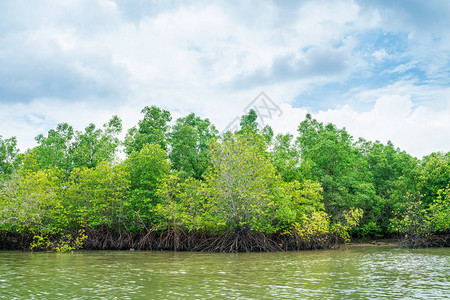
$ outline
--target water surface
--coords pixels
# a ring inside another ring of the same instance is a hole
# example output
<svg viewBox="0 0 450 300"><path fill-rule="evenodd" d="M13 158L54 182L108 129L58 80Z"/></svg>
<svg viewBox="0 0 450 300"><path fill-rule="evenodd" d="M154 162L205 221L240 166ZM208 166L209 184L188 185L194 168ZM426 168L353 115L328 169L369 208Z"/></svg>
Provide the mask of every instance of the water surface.
<svg viewBox="0 0 450 300"><path fill-rule="evenodd" d="M246 299L273 299L277 298L308 299L346 299L405 298L414 299L418 298L443 299L450 297L450 248L412 250L378 246L374 247L355 247L349 250L305 251L298 252L225 254L211 253L124 251L82 251L74 253L41 253L6 251L0 253L0 299L22 298L27 299L87 299L91 298L104 299L209 299L233 298Z"/></svg>

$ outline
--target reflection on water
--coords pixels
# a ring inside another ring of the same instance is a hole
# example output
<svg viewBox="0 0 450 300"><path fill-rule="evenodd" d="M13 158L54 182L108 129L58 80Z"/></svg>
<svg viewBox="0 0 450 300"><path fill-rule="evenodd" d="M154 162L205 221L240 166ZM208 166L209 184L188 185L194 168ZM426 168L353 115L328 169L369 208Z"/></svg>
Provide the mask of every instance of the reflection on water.
<svg viewBox="0 0 450 300"><path fill-rule="evenodd" d="M146 299L211 298L271 299L276 298L317 298L356 299L379 298L431 298L442 299L450 296L450 249L424 249L412 250L387 247L356 247L350 250L309 251L276 253L219 254L215 253L100 251L69 253L0 252L0 299L11 299L15 297L27 299L57 299L70 298L85 299L89 298L120 299L142 298Z"/></svg>

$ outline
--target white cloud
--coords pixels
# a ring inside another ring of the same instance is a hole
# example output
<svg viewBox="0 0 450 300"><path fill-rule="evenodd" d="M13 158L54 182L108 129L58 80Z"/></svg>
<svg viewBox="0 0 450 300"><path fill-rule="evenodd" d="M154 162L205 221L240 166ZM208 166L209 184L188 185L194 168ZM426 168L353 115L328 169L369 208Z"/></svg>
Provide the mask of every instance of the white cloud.
<svg viewBox="0 0 450 300"><path fill-rule="evenodd" d="M450 105L450 86L429 80L428 84L424 84L417 80L410 79L408 80L399 80L391 84L386 84L378 88L357 87L347 92L346 96L348 100L354 102L375 103L376 100L386 95L411 95L411 98L415 105L424 105L436 110L444 109Z"/></svg>
<svg viewBox="0 0 450 300"><path fill-rule="evenodd" d="M394 69L390 70L386 70L387 73L404 73L412 69L417 67L417 61L410 61L410 62L398 65Z"/></svg>
<svg viewBox="0 0 450 300"><path fill-rule="evenodd" d="M28 148L36 146L34 139L38 134L46 134L50 129L54 129L58 123L66 122L73 126L77 130L82 130L90 123L94 123L100 127L109 120L115 112L106 108L100 109L85 102L63 102L53 99L37 99L28 104L18 103L12 105L0 104L0 127L2 130L1 134L5 137L16 136L18 139L20 151L24 151ZM136 110L132 115L138 116L140 110ZM131 113L127 111L127 116Z"/></svg>
<svg viewBox="0 0 450 300"><path fill-rule="evenodd" d="M385 49L380 49L375 51L371 54L375 59L377 61L381 61L390 57L390 56L386 51Z"/></svg>
<svg viewBox="0 0 450 300"><path fill-rule="evenodd" d="M385 144L389 139L396 146L419 158L437 151L450 151L450 105L437 111L425 106L415 107L409 95L384 95L378 99L372 109L366 112L356 112L348 104L338 109L330 109L326 111L320 111L312 116L322 122L335 124L340 128L345 127L350 134L356 138L361 137L371 141L379 140ZM278 119L274 119L272 125L276 132L295 132L299 124L305 118L306 110L301 108L295 108L285 103L282 107L284 114Z"/></svg>

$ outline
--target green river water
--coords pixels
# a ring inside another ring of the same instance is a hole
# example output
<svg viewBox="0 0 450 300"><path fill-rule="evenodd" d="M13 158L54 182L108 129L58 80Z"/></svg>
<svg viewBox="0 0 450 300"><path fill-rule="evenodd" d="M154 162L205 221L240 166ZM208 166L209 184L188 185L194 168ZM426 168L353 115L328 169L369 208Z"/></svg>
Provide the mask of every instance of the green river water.
<svg viewBox="0 0 450 300"><path fill-rule="evenodd" d="M9 251L0 251L0 299L206 299L381 299L444 299L450 297L450 248L428 249L403 249L386 246L368 247L359 246L346 250L309 251L294 252L221 254L213 253L122 251L81 251L73 253L40 253Z"/></svg>

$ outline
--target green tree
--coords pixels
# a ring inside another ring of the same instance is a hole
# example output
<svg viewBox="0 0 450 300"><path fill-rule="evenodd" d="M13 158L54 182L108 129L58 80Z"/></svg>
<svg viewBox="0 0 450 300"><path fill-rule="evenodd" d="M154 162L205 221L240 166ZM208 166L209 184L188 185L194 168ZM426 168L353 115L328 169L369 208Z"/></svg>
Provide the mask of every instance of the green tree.
<svg viewBox="0 0 450 300"><path fill-rule="evenodd" d="M291 182L295 180L300 181L311 178L311 172L310 165L306 162L301 163L300 157L300 153L298 147L293 142L293 134L278 134L275 138L271 155L272 162L278 172L284 181Z"/></svg>
<svg viewBox="0 0 450 300"><path fill-rule="evenodd" d="M241 118L240 124L241 128L238 132L238 133L242 133L247 131L260 135L263 139L265 143L266 146L269 146L272 141L274 135L273 130L269 125L267 125L263 128L260 131L259 126L260 126L257 121L258 116L255 110L251 108L248 114L244 114Z"/></svg>
<svg viewBox="0 0 450 300"><path fill-rule="evenodd" d="M125 222L124 208L123 206L126 201L128 185L127 173L123 164L115 165L105 161L100 163L94 168L83 167L74 169L67 184L65 191L64 205L69 214L71 223L70 227L74 230L86 226L90 228L104 230L109 228L119 232Z"/></svg>
<svg viewBox="0 0 450 300"><path fill-rule="evenodd" d="M35 139L39 145L31 150L35 154L35 158L40 168L45 169L53 167L57 167L63 170L68 175L73 168L72 162L71 160L72 144L74 136L74 128L66 123L57 124L56 130L52 129L48 132L47 136L40 134Z"/></svg>
<svg viewBox="0 0 450 300"><path fill-rule="evenodd" d="M323 190L319 183L308 180L301 182L295 181L289 182L284 182L282 185L284 189L286 194L291 197L290 201L292 208L296 215L296 219L300 219L304 215L308 216L314 211L324 210L323 197Z"/></svg>
<svg viewBox="0 0 450 300"><path fill-rule="evenodd" d="M447 233L450 228L449 218L450 206L449 188L450 176L450 163L449 165L450 152L446 153L434 153L423 158L419 165L414 169L411 176L407 177L402 177L393 195L393 199L396 201L394 209L395 216L391 220L390 226L393 231L405 234L405 239L408 244L414 246L428 245L430 241L428 237L435 233Z"/></svg>
<svg viewBox="0 0 450 300"><path fill-rule="evenodd" d="M154 220L152 211L157 204L161 202L158 196L157 191L160 182L169 174L170 166L166 152L157 144L146 144L140 152L132 152L124 162L126 167L127 175L127 179L129 183L129 198L127 204L127 210L130 215L130 219L135 219L136 221L132 228L134 230L140 230L151 224Z"/></svg>
<svg viewBox="0 0 450 300"><path fill-rule="evenodd" d="M156 144L160 145L162 149L167 150L167 135L169 127L168 123L172 120L170 112L155 106L149 107L147 106L140 112L144 114L144 118L138 122L138 126L130 129L125 139L125 153L130 154L134 151L138 152L142 150L145 144Z"/></svg>
<svg viewBox="0 0 450 300"><path fill-rule="evenodd" d="M16 168L17 161L16 160L19 150L17 147L17 141L15 137L12 137L8 139L2 139L2 137L0 134L0 180L4 178L8 178L13 172Z"/></svg>
<svg viewBox="0 0 450 300"><path fill-rule="evenodd" d="M280 208L286 199L282 193L279 180L276 176L275 170L268 158L265 148L263 139L250 131L233 135L222 143L216 142L211 150L211 161L213 166L207 178L207 182L211 190L211 206L218 225L225 229L234 230L252 230L260 232L272 232L277 229L273 226L281 216L275 214L279 211L284 211Z"/></svg>
<svg viewBox="0 0 450 300"><path fill-rule="evenodd" d="M95 125L91 123L85 129L84 133L77 131L75 135L75 139L72 144L71 159L73 162L74 167L89 167L91 168L97 166L102 161L112 162L115 157L116 151L120 143L118 136L122 130L122 121L116 116L115 116L107 123L103 125L104 129L97 129Z"/></svg>
<svg viewBox="0 0 450 300"><path fill-rule="evenodd" d="M30 234L48 234L61 233L64 228L67 220L62 203L61 191L62 189L62 171L56 168L50 168L34 172L28 172L14 178L4 186L0 195L0 226L3 231L23 234L26 236Z"/></svg>
<svg viewBox="0 0 450 300"><path fill-rule="evenodd" d="M377 141L374 143L359 139L358 144L360 150L366 158L369 164L369 168L373 177L373 184L377 194L386 199L389 199L392 195L398 180L403 176L410 176L417 165L418 160L398 148L396 149L390 141L385 145Z"/></svg>
<svg viewBox="0 0 450 300"><path fill-rule="evenodd" d="M424 205L428 206L437 198L439 190L445 189L450 181L450 152L445 153L437 152L438 153L433 153L428 156L424 157L420 167L418 171L417 178L417 186L418 190L423 198L422 199Z"/></svg>
<svg viewBox="0 0 450 300"><path fill-rule="evenodd" d="M393 216L393 212L403 203L403 199L405 194L413 192L414 188L412 181L414 173L419 161L405 152L397 148L390 142L384 145L378 141L374 143L360 139L357 144L360 151L367 161L369 169L373 178L372 182L377 195L376 203L379 208L379 213L375 216L374 221L379 228L384 232L389 232L390 220Z"/></svg>
<svg viewBox="0 0 450 300"><path fill-rule="evenodd" d="M218 132L208 119L202 119L194 114L191 114L186 117L178 119L176 123L173 127L169 137L171 151L169 156L172 163L172 169L183 172L187 178L191 176L199 180L209 165L208 152L211 141L217 137Z"/></svg>
<svg viewBox="0 0 450 300"><path fill-rule="evenodd" d="M158 194L161 199L161 203L157 205L155 212L158 216L160 220L158 224L160 229L164 229L178 231L186 230L190 232L211 229L212 226L207 222L212 219L208 214L208 199L209 191L205 182L192 178L188 178L184 180L175 174L171 174L164 179L158 190Z"/></svg>
<svg viewBox="0 0 450 300"><path fill-rule="evenodd" d="M437 196L430 205L427 209L427 214L425 220L424 226L429 229L430 232L445 234L446 233L450 233L450 183L444 188L437 191Z"/></svg>
<svg viewBox="0 0 450 300"><path fill-rule="evenodd" d="M424 205L418 193L405 195L408 201L404 202L396 211L396 216L391 219L391 226L393 231L404 235L404 242L411 247L428 246L449 246L448 235L450 232L450 185L446 185L448 187L438 190L436 197L429 206Z"/></svg>
<svg viewBox="0 0 450 300"><path fill-rule="evenodd" d="M324 201L327 212L336 218L353 207L363 209L364 213L363 225L367 226L365 232L373 230L381 230L374 227L373 223L380 214L381 208L376 201L376 196L374 187L372 183L372 174L370 173L368 163L354 143L352 136L347 133L345 129L338 129L335 125L331 124L326 125L311 118L311 114L307 114L306 118L300 125L298 130L300 135L297 140L300 147L302 162L307 161L311 166L312 177L321 183L324 191Z"/></svg>
<svg viewBox="0 0 450 300"><path fill-rule="evenodd" d="M251 109L248 113L248 114L243 115L241 118L240 127L241 125L241 132L247 130L256 133L258 132L258 124L256 120L257 120L258 116L255 110L253 109Z"/></svg>

